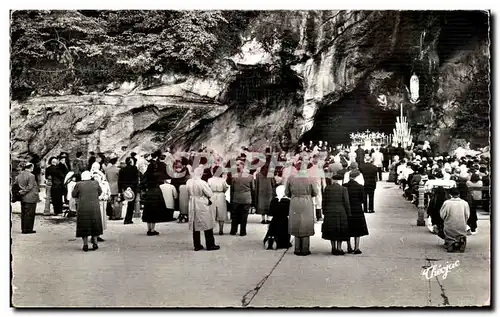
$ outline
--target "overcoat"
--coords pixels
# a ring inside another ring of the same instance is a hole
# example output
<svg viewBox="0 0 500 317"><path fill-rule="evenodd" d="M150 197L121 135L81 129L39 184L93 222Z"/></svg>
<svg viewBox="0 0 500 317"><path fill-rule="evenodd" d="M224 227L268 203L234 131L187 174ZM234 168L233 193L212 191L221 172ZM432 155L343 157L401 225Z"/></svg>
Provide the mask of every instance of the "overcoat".
<svg viewBox="0 0 500 317"><path fill-rule="evenodd" d="M362 204L364 200L364 190L362 185L351 179L348 183L343 185L347 188L351 213L348 219L348 224L350 235L350 237L359 237L363 236L368 235L368 230Z"/></svg>
<svg viewBox="0 0 500 317"><path fill-rule="evenodd" d="M452 198L445 201L440 211L440 215L444 222L445 245L448 246L453 243L457 242L459 237L467 235L467 221L470 216L470 211L469 204L465 200L458 198Z"/></svg>
<svg viewBox="0 0 500 317"><path fill-rule="evenodd" d="M143 186L147 189L144 195L144 208L142 218L143 222L150 223L157 223L173 221L173 214L167 210L163 196L159 186L164 183L166 176L166 167L165 163L152 160L148 167L144 177L144 182Z"/></svg>
<svg viewBox="0 0 500 317"><path fill-rule="evenodd" d="M296 237L306 237L314 235L315 211L313 201L313 197L318 194L316 186L313 185L313 182L310 178L303 175L293 175L288 180L285 186L285 195L290 198L289 224L288 228L290 234Z"/></svg>
<svg viewBox="0 0 500 317"><path fill-rule="evenodd" d="M227 218L227 209L226 192L229 187L224 178L220 177L213 177L208 180L208 184L213 193L212 205L210 207L215 220L218 221L225 221Z"/></svg>
<svg viewBox="0 0 500 317"><path fill-rule="evenodd" d="M351 214L350 208L348 192L346 188L334 182L325 188L324 196L323 209L324 220L322 226L322 238L326 240L348 240L349 236L348 216Z"/></svg>
<svg viewBox="0 0 500 317"><path fill-rule="evenodd" d="M274 196L274 192L275 184L274 178L267 177L260 172L258 172L256 176L255 183L255 195L256 213L258 214L265 215L269 213L270 203Z"/></svg>
<svg viewBox="0 0 500 317"><path fill-rule="evenodd" d="M106 169L105 174L110 187L111 195L118 195L119 193L119 183L118 185L119 177L119 173L120 169L116 166L112 165Z"/></svg>
<svg viewBox="0 0 500 317"><path fill-rule="evenodd" d="M179 211L181 215L188 215L189 211L189 199L188 195L187 188L186 184L182 184L184 185L180 185L179 190Z"/></svg>
<svg viewBox="0 0 500 317"><path fill-rule="evenodd" d="M213 229L216 225L214 217L209 205L209 199L213 199L213 193L207 182L206 182L201 179L193 178L188 180L186 185L189 199L189 229L193 231L204 231Z"/></svg>
<svg viewBox="0 0 500 317"><path fill-rule="evenodd" d="M79 181L73 189L72 196L78 200L77 220L76 229L76 237L100 236L103 232L101 213L99 200L99 196L102 192L101 188L98 182L93 180Z"/></svg>

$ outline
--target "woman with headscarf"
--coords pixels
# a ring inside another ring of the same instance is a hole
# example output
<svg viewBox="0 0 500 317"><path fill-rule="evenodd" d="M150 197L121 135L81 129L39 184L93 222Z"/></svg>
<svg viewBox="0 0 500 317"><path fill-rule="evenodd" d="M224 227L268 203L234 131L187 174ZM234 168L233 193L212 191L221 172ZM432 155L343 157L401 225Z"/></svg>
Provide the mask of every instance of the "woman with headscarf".
<svg viewBox="0 0 500 317"><path fill-rule="evenodd" d="M292 246L290 242L290 235L288 231L288 220L290 205L290 199L285 194L285 185L279 185L276 189L276 197L271 200L269 209L273 216L264 240L264 245L267 245L267 249L277 249L288 248Z"/></svg>
<svg viewBox="0 0 500 317"><path fill-rule="evenodd" d="M310 236L314 235L315 212L313 198L318 195L317 188L309 177L306 169L301 169L301 163L298 163L294 166L297 172L289 178L286 184L285 195L291 198L289 218L289 233L295 237L295 255L304 256L310 255Z"/></svg>
<svg viewBox="0 0 500 317"><path fill-rule="evenodd" d="M349 239L348 216L350 216L350 208L348 190L340 184L342 184L343 177L337 174L332 176L330 184L326 186L323 197L323 209L324 221L322 225L322 238L331 242L332 251L330 252L334 255L344 255L345 253L342 249L342 241L350 240Z"/></svg>
<svg viewBox="0 0 500 317"><path fill-rule="evenodd" d="M99 197L102 192L101 188L98 182L91 179L91 173L87 171L82 173L82 181L78 182L73 189L72 196L78 199L77 224L76 227L76 237L81 237L83 241L83 251L87 252L89 250L88 245L88 237L91 236L92 250L98 250L97 237L103 233L102 220L99 203Z"/></svg>
<svg viewBox="0 0 500 317"><path fill-rule="evenodd" d="M55 157L50 157L49 162L50 166L46 170L45 175L46 179L51 181L50 193L51 195L51 200L54 210L54 214L57 215L61 214L63 209L64 180L66 173L65 175L63 171L58 165L58 159Z"/></svg>
<svg viewBox="0 0 500 317"><path fill-rule="evenodd" d="M204 231L206 245L206 249L209 251L220 249L220 246L216 245L213 233L213 229L215 226L215 220L212 212L209 207L212 203L213 193L207 182L203 181L202 178L204 171L203 167L199 167L194 170L193 177L186 183L189 200L189 229L193 231L193 236L194 250L197 251L204 249L203 245L201 243L200 231Z"/></svg>
<svg viewBox="0 0 500 317"><path fill-rule="evenodd" d="M227 217L227 207L226 196L225 194L229 187L224 177L223 173L223 169L220 165L214 169L212 177L208 180L208 184L214 195L213 197L212 204L210 207L215 219L219 225L219 235L223 235L224 222L226 221Z"/></svg>

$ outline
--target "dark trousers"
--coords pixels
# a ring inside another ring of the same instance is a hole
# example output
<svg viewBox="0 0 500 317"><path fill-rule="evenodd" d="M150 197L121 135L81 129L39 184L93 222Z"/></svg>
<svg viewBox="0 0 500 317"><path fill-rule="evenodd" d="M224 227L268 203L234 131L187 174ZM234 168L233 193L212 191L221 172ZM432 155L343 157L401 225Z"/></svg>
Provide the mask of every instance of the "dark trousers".
<svg viewBox="0 0 500 317"><path fill-rule="evenodd" d="M375 189L367 188L365 188L364 191L364 211L365 213L369 211L374 211L374 193Z"/></svg>
<svg viewBox="0 0 500 317"><path fill-rule="evenodd" d="M206 244L207 248L215 246L215 241L213 233L213 229L208 230L204 231L205 239ZM193 239L194 247L196 248L201 247L201 240L200 231L193 231Z"/></svg>
<svg viewBox="0 0 500 317"><path fill-rule="evenodd" d="M377 167L378 171L378 175L379 181L382 181L382 174L383 168L381 167Z"/></svg>
<svg viewBox="0 0 500 317"><path fill-rule="evenodd" d="M477 214L477 208L481 205L481 201L479 200L473 200L471 201L470 210L470 216L467 222L468 225L471 229L471 231L476 231L477 227L477 219L478 221Z"/></svg>
<svg viewBox="0 0 500 317"><path fill-rule="evenodd" d="M316 216L317 220L321 219L322 217L322 210L320 209L316 209Z"/></svg>
<svg viewBox="0 0 500 317"><path fill-rule="evenodd" d="M236 234L238 230L238 224L240 227L240 235L244 235L246 234L246 230L248 215L250 207L250 204L233 204L234 207L232 212L231 213L231 221L232 219L230 234Z"/></svg>
<svg viewBox="0 0 500 317"><path fill-rule="evenodd" d="M295 237L295 251L298 252L302 253L309 252L310 250L310 237Z"/></svg>
<svg viewBox="0 0 500 317"><path fill-rule="evenodd" d="M124 221L124 223L128 223L132 222L133 215L134 213L137 196L136 190L135 192L134 190L134 200L127 203L127 208L126 215Z"/></svg>
<svg viewBox="0 0 500 317"><path fill-rule="evenodd" d="M62 213L63 207L63 188L59 186L52 186L51 189L51 200L54 210L54 214L58 215Z"/></svg>
<svg viewBox="0 0 500 317"><path fill-rule="evenodd" d="M21 228L23 233L29 232L33 231L34 223L35 219L36 203L29 203L21 202Z"/></svg>

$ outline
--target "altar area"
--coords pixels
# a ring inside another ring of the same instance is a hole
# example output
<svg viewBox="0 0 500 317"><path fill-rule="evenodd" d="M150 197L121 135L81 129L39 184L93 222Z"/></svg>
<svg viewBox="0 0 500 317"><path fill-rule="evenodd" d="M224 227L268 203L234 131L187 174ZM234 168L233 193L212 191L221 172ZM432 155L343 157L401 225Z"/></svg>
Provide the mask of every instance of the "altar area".
<svg viewBox="0 0 500 317"><path fill-rule="evenodd" d="M350 149L353 150L357 149L359 145L365 150L369 151L372 149L379 148L390 143L390 136L384 133L376 132L372 132L368 130L363 132L351 133L350 136L351 140L351 144Z"/></svg>

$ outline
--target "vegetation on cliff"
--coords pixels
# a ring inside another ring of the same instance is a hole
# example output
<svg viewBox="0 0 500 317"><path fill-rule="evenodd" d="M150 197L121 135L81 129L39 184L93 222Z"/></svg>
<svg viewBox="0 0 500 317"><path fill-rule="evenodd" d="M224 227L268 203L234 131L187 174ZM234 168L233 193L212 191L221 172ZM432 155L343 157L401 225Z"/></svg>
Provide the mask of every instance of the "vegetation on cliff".
<svg viewBox="0 0 500 317"><path fill-rule="evenodd" d="M13 11L11 22L11 93L13 99L21 99L33 94L77 93L83 89L105 90L107 84L113 81L125 81L148 75L160 74L170 70L180 73L208 74L218 58L232 54L240 47L240 33L256 13L249 11L174 11L148 10L134 11L129 10L117 11Z"/></svg>

